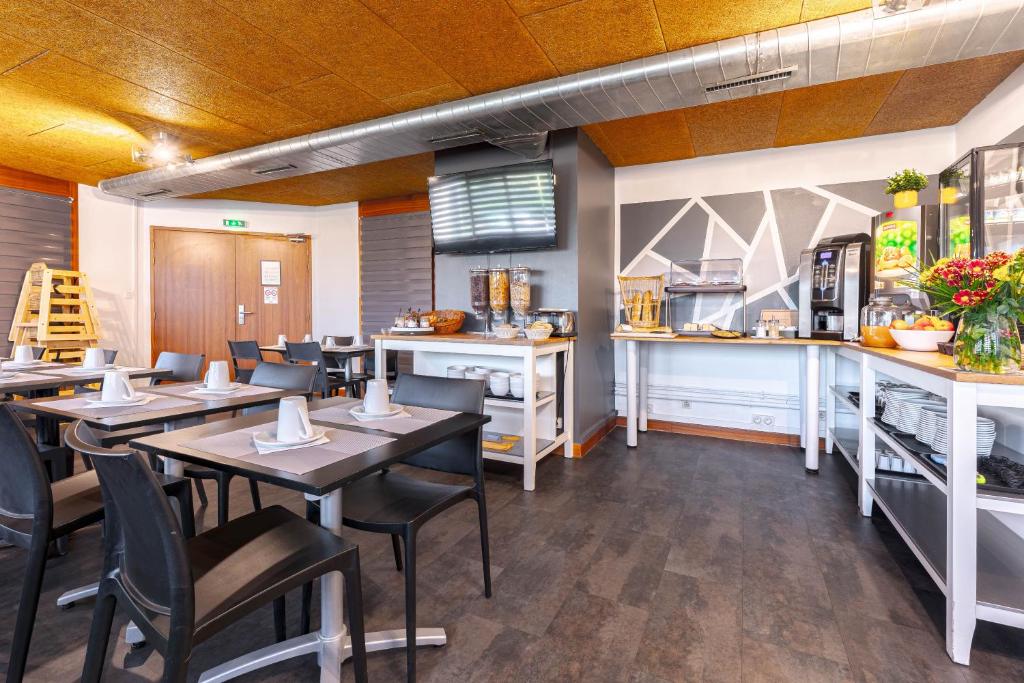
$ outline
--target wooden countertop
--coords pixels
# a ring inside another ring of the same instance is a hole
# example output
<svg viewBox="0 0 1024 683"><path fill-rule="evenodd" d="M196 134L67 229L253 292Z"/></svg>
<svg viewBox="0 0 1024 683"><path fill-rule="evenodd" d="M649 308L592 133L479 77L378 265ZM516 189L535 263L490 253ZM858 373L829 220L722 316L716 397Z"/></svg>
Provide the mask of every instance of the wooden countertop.
<svg viewBox="0 0 1024 683"><path fill-rule="evenodd" d="M672 343L749 345L758 346L770 345L789 346L808 346L813 345L834 346L839 345L843 342L828 340L792 338L762 338L754 337L722 338L706 336L677 336L672 338L651 336L642 334L621 332L623 333L611 333L611 339L619 340Z"/></svg>
<svg viewBox="0 0 1024 683"><path fill-rule="evenodd" d="M458 333L445 335L441 334L415 335L383 334L371 335L374 341L381 339L411 342L430 343L435 342L519 346L542 346L562 343L574 338L558 337L552 337L542 340L533 340L522 337L511 339L502 339L491 336L484 336L480 334Z"/></svg>
<svg viewBox="0 0 1024 683"><path fill-rule="evenodd" d="M952 357L936 352L919 352L888 348L866 347L858 343L846 342L843 346L863 353L885 359L892 362L953 381L981 384L991 384L1024 386L1024 374L1002 375L968 372L956 369Z"/></svg>

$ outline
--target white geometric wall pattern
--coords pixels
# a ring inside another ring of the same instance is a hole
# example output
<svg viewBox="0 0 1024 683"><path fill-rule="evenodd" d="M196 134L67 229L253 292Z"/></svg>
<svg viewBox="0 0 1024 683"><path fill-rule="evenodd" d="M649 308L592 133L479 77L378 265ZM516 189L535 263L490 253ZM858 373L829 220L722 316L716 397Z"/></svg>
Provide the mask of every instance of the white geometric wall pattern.
<svg viewBox="0 0 1024 683"><path fill-rule="evenodd" d="M871 219L892 202L883 192L883 180L811 186L621 205L620 210L620 268L623 275L668 274L670 261L698 258L742 258L744 265L744 279L748 289L748 324L753 325L764 308L797 308L796 287L800 251L813 246L822 238L845 234L870 232ZM675 324L687 321L708 322L727 328L740 328L740 298L735 295L701 295L674 298L672 315ZM923 202L934 202L926 192Z"/></svg>

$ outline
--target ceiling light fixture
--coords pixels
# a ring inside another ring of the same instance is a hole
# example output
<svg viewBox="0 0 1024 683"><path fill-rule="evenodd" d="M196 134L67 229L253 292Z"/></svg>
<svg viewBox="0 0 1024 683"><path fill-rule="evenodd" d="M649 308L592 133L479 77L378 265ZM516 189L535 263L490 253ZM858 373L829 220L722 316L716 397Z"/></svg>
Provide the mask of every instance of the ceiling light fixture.
<svg viewBox="0 0 1024 683"><path fill-rule="evenodd" d="M928 4L929 0L872 0L873 12L876 19L903 13L920 9Z"/></svg>
<svg viewBox="0 0 1024 683"><path fill-rule="evenodd" d="M181 152L176 142L163 132L158 132L154 138L151 146L147 149L136 147L132 147L132 160L136 163L142 163L163 166L171 166L179 164L192 164L193 160L190 154Z"/></svg>

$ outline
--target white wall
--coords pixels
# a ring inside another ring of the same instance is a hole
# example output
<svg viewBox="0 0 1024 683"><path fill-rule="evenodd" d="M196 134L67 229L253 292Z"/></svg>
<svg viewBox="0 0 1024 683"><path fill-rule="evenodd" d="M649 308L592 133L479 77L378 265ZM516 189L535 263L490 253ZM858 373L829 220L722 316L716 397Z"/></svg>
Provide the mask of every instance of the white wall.
<svg viewBox="0 0 1024 683"><path fill-rule="evenodd" d="M1024 66L1017 69L972 110L955 126L956 148L955 156L959 157L974 147L996 144L1024 125Z"/></svg>
<svg viewBox="0 0 1024 683"><path fill-rule="evenodd" d="M312 320L314 337L329 333L355 333L358 323L358 212L356 203L319 207L307 207L215 200L165 200L137 206L131 201L109 196L90 186L79 186L79 268L88 274L96 297L105 343L121 350L121 359L148 364L150 357L150 226L221 229L224 217L248 220L248 232L305 233L312 237Z"/></svg>

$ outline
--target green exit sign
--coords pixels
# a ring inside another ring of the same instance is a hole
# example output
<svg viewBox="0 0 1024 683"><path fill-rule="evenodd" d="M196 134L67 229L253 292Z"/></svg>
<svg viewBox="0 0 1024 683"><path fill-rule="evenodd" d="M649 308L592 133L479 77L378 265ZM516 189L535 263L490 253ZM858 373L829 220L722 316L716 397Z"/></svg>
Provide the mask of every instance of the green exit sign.
<svg viewBox="0 0 1024 683"><path fill-rule="evenodd" d="M247 227L247 221L243 220L235 219L223 219L223 226L230 228L241 228L243 229Z"/></svg>

